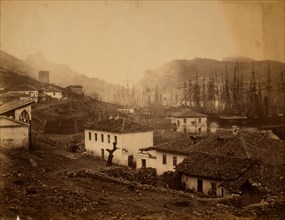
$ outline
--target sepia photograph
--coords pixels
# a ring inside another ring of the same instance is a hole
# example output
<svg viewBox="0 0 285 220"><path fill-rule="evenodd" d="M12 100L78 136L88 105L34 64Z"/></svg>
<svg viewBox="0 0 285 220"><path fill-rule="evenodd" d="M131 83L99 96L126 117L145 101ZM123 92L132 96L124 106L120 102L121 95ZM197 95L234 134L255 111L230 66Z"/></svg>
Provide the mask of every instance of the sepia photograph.
<svg viewBox="0 0 285 220"><path fill-rule="evenodd" d="M285 0L67 0L0 0L0 220L103 220L107 219L132 220L201 220L206 219L229 220L285 219Z"/></svg>

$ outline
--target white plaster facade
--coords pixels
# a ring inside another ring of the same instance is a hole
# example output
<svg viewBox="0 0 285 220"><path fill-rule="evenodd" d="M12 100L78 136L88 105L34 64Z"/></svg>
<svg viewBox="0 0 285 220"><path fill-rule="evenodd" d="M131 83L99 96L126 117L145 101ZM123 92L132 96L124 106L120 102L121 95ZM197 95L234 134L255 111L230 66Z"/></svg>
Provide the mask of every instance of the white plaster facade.
<svg viewBox="0 0 285 220"><path fill-rule="evenodd" d="M133 108L121 108L116 110L118 111L129 114L133 114L135 111L135 109Z"/></svg>
<svg viewBox="0 0 285 220"><path fill-rule="evenodd" d="M85 147L86 151L94 155L94 156L98 156L106 160L109 154L105 149L113 149L113 142L116 142L118 149L114 153L113 162L119 164L128 166L129 161L135 162L135 157L141 147L142 148L153 146L153 131L140 132L124 133L120 133L101 131L89 129L85 129Z"/></svg>
<svg viewBox="0 0 285 220"><path fill-rule="evenodd" d="M10 149L15 149L26 148L26 150L29 146L29 124L17 121L10 118L8 118L1 116L0 119L0 150L1 148Z"/></svg>
<svg viewBox="0 0 285 220"><path fill-rule="evenodd" d="M187 156L178 154L171 153L161 152L157 150L148 150L150 151L145 151L139 152L136 156L136 160L137 168L140 168L144 166L147 167L151 167L156 169L158 175L160 175L168 171L173 171L174 173L176 165L182 162ZM144 160L146 161L144 163L143 159Z"/></svg>
<svg viewBox="0 0 285 220"><path fill-rule="evenodd" d="M209 196L213 196L222 197L228 194L229 194L227 190L219 185L222 183L220 181L212 180L204 178L196 177L191 177L184 174L182 174L181 181L183 187L184 185L185 189L187 189L202 193ZM197 185L199 185L198 180L200 183L200 187ZM215 188L216 190L213 189Z"/></svg>
<svg viewBox="0 0 285 220"><path fill-rule="evenodd" d="M46 93L45 91L46 95L51 96L49 97L54 98L60 100L63 98L63 95L61 91L46 91Z"/></svg>
<svg viewBox="0 0 285 220"><path fill-rule="evenodd" d="M176 126L178 132L185 133L206 133L207 131L207 116L203 117L174 117L172 120L172 124L173 122Z"/></svg>
<svg viewBox="0 0 285 220"><path fill-rule="evenodd" d="M17 93L22 94L29 95L30 99L31 98L36 102L38 102L39 92L36 90L25 90L21 91L10 91L6 92L9 94L10 93Z"/></svg>

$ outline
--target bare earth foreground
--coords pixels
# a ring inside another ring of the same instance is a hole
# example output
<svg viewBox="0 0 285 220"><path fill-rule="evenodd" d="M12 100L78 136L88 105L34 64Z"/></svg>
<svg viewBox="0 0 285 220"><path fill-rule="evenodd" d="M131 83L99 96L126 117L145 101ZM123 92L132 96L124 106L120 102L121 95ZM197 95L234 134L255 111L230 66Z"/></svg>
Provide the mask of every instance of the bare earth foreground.
<svg viewBox="0 0 285 220"><path fill-rule="evenodd" d="M192 194L152 187L140 187L117 181L110 181L95 175L69 175L75 173L79 170L93 170L97 172L105 167L105 161L91 157L85 154L68 152L65 148L59 148L45 144L41 144L41 147L37 146L35 150L19 151L0 151L0 219L16 219L18 215L20 219L116 219L284 219L285 214L284 207L282 200L273 204L266 202L262 205L243 208L236 206L230 200L198 198Z"/></svg>

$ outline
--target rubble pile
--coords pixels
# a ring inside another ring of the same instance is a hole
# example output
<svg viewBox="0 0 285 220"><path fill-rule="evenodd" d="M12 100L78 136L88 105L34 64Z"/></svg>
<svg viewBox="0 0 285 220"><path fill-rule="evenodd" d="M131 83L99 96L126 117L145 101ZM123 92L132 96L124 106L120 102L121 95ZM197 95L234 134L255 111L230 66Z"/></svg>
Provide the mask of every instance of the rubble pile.
<svg viewBox="0 0 285 220"><path fill-rule="evenodd" d="M157 185L157 178L156 169L152 168L140 168L139 170L134 173L134 177L135 181L140 182L138 183L145 184L155 186Z"/></svg>
<svg viewBox="0 0 285 220"><path fill-rule="evenodd" d="M163 174L158 177L158 185L168 188L177 190L181 190L182 189L181 182L181 174L177 172L167 171L169 172L164 172Z"/></svg>

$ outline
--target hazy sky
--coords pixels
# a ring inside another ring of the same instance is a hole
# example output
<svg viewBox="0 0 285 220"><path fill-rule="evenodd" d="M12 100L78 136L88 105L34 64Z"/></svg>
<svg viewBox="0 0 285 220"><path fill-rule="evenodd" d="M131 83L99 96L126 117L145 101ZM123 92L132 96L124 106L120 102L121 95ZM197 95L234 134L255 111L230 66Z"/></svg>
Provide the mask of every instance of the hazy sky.
<svg viewBox="0 0 285 220"><path fill-rule="evenodd" d="M131 83L137 81L147 69L155 68L169 61L176 59L191 59L195 57L201 57L219 59L230 56L244 56L256 59L270 59L284 61L284 1L174 1L123 1L119 2L109 1L41 1L37 2L24 0L26 1L1 1L1 49L24 60L28 55L41 51L48 60L69 65L73 69L88 76L94 76L110 82L126 84L127 80Z"/></svg>

